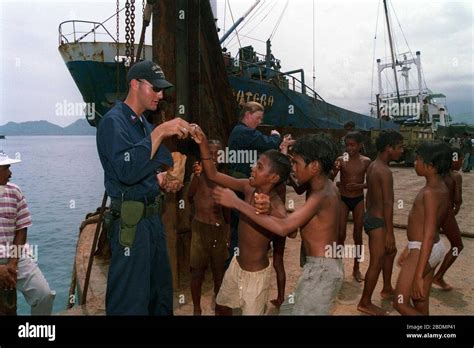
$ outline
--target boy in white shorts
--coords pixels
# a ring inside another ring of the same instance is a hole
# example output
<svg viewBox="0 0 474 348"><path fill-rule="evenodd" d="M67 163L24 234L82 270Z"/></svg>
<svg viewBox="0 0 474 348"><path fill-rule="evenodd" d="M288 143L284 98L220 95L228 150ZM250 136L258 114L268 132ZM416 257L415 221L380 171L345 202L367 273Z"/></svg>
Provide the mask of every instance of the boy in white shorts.
<svg viewBox="0 0 474 348"><path fill-rule="evenodd" d="M418 147L415 168L417 175L426 177L426 184L420 191L416 197L408 218L407 234L408 240L408 254L403 262L399 275L395 291L393 306L401 315L429 315L429 294L433 280L435 268L444 258L445 249L439 236L439 229L448 215L449 205L449 191L442 177L449 172L452 160L450 146L442 142L431 142L424 142Z"/></svg>

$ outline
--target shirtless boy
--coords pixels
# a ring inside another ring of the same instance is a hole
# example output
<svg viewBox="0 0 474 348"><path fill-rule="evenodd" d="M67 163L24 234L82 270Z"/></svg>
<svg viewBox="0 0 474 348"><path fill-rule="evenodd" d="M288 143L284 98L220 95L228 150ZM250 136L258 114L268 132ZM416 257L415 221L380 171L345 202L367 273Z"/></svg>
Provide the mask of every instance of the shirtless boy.
<svg viewBox="0 0 474 348"><path fill-rule="evenodd" d="M273 236L271 232L257 225L247 218L241 216L238 227L238 247L226 272L220 289L216 299L216 314L224 314L231 315L231 308L241 308L243 315L260 315L264 314L266 304L268 300L271 270L271 265L268 256L269 243ZM253 214L259 211L256 201L262 193L270 196L270 214L282 218L286 217L286 208L274 188L286 180L291 170L291 164L287 157L276 150L269 150L260 155L257 162L252 169L250 179L237 179L218 172L210 160L211 158L206 137L200 128L196 127L196 131L194 139L199 144L204 171L209 179L219 185L244 193L245 200L252 208Z"/></svg>
<svg viewBox="0 0 474 348"><path fill-rule="evenodd" d="M190 184L188 192L188 200L194 203L195 211L194 218L192 222L192 233L190 259L191 277L191 290L194 309L194 315L201 315L201 290L207 266L210 262L214 283L214 292L216 296L221 285L224 274L224 265L228 255L227 247L229 235L229 227L227 223L225 213L228 213L227 208L224 212L222 206L216 204L212 198L212 191L215 186L202 171L202 166L200 162L196 162L193 167L193 177ZM214 166L217 166L218 151L222 149L221 143L216 140L209 140L209 149L212 160Z"/></svg>
<svg viewBox="0 0 474 348"><path fill-rule="evenodd" d="M340 227L341 227L339 244L344 244L346 237L346 231L348 215L350 211L352 211L354 223L353 228L353 239L356 246L356 250L362 250L362 232L364 212L364 190L367 186L365 180L367 169L371 162L369 158L361 155L360 151L362 147L363 139L361 132L354 131L347 134L344 138L346 153L338 157L335 164L331 178L335 178L340 171L340 180L337 184L341 197L341 202ZM353 276L357 282L362 282L363 278L359 268L360 258L354 258Z"/></svg>
<svg viewBox="0 0 474 348"><path fill-rule="evenodd" d="M277 298L270 301L276 308L280 308L285 298L286 274L284 263L284 256L286 241L286 237L284 237L273 234L272 244L273 248L273 265L277 278ZM290 134L284 135L284 136L280 146L280 152L285 155L288 155L288 149L294 142ZM286 203L286 181L275 188L284 204ZM261 201L267 201L269 206L269 196L268 198L261 194ZM297 234L297 230L295 233L288 236L290 238L295 238Z"/></svg>
<svg viewBox="0 0 474 348"><path fill-rule="evenodd" d="M369 266L365 276L365 281L362 296L358 305L358 310L370 315L384 315L389 314L380 307L373 304L371 299L381 271L383 268L383 278L384 284L381 294L384 299L393 296L393 289L391 283L391 278L396 250L393 226L393 207L394 201L393 178L392 173L388 165L390 161L399 159L403 152L403 137L397 130L389 129L382 131L376 141L376 146L378 153L377 157L369 166L367 170L367 184L368 188L366 198L366 212L364 216L364 229L369 237L369 249L370 257Z"/></svg>
<svg viewBox="0 0 474 348"><path fill-rule="evenodd" d="M239 210L242 214L264 228L282 236L287 236L301 226L301 233L307 256L307 260L295 291L295 302L292 314L301 315L326 315L330 313L331 306L339 291L344 278L344 270L342 260L328 257L327 248L337 243L339 230L339 214L340 210L338 189L328 177L336 157L336 147L328 138L317 135L306 135L296 141L292 148L293 153L292 164L294 174L300 184L308 183L311 187L304 205L286 218L259 214L255 214L253 207L246 202L239 200L235 193L228 189L218 188L214 190L214 196L217 202L231 208Z"/></svg>
<svg viewBox="0 0 474 348"><path fill-rule="evenodd" d="M412 208L409 214L407 230L408 246L409 253L404 261L400 271L395 291L394 308L403 315L429 315L429 294L436 266L442 261L446 250L439 236L439 228L448 215L448 211L453 208L449 201L449 191L442 177L449 172L451 164L451 150L448 145L443 142L424 142L418 147L415 168L417 175L426 177L426 184L417 195Z"/></svg>
<svg viewBox="0 0 474 348"><path fill-rule="evenodd" d="M433 282L436 285L447 291L452 290L452 286L447 283L444 279L444 275L449 268L456 260L463 247L460 229L455 217L459 212L462 202L462 176L459 172L463 162L463 158L459 150L453 150L451 169L449 173L443 177L444 181L448 188L449 192L449 202L451 209L449 209L447 217L442 226L442 233L446 235L451 245L451 249L446 255L439 269L434 277Z"/></svg>

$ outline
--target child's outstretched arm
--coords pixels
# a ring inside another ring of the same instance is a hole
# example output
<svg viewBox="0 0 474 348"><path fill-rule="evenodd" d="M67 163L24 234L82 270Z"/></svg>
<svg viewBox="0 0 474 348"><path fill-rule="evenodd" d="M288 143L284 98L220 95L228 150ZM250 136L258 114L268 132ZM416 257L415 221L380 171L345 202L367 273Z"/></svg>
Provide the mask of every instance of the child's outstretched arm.
<svg viewBox="0 0 474 348"><path fill-rule="evenodd" d="M251 220L273 233L282 236L286 236L294 232L297 228L306 224L315 214L317 212L320 200L311 196L307 200L304 205L289 216L282 218L277 217L264 214L256 214L255 208L246 202L240 199L230 190L222 188L216 188L213 192L213 197L217 203L230 208L236 209L251 219Z"/></svg>
<svg viewBox="0 0 474 348"><path fill-rule="evenodd" d="M459 211L462 204L462 177L458 172L457 175L454 175L453 178L455 182L455 186L454 203L454 211L455 215L457 215Z"/></svg>
<svg viewBox="0 0 474 348"><path fill-rule="evenodd" d="M213 162L212 157L210 153L207 139L204 133L199 126L193 124L192 126L194 130L193 138L195 142L199 144L201 157L201 163L204 171L208 179L212 181L221 186L229 188L236 191L244 192L249 186L249 179L237 179L225 174L218 172Z"/></svg>
<svg viewBox="0 0 474 348"><path fill-rule="evenodd" d="M393 227L393 212L394 198L393 181L393 177L391 173L387 175L380 174L380 179L382 192L383 202L383 213L385 224L386 241L385 246L386 252L390 254L396 251L395 239Z"/></svg>
<svg viewBox="0 0 474 348"><path fill-rule="evenodd" d="M343 157L341 156L339 156L334 163L333 167L329 175L329 179L333 181L341 169L342 165Z"/></svg>
<svg viewBox="0 0 474 348"><path fill-rule="evenodd" d="M196 194L198 186L200 182L200 176L202 172L202 167L200 163L199 162L195 162L193 166L193 174L188 190L187 196L189 201L193 203L194 197L195 193Z"/></svg>

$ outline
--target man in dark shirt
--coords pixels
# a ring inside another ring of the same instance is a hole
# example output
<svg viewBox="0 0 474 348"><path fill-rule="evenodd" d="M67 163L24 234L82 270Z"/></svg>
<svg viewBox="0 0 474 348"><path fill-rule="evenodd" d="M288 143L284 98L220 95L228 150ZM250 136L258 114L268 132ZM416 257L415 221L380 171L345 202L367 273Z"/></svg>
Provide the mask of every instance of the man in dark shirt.
<svg viewBox="0 0 474 348"><path fill-rule="evenodd" d="M461 152L463 153L464 157L462 168L463 173L464 172L470 172L471 168L470 163L470 158L472 150L472 143L471 136L466 132L465 134L464 132L464 137L461 144Z"/></svg>
<svg viewBox="0 0 474 348"><path fill-rule="evenodd" d="M150 61L136 63L129 71L127 77L129 92L124 102L117 102L115 106L105 114L99 125L97 133L97 148L104 171L104 179L106 191L111 200L111 210L121 217L113 222L110 235L111 258L108 276L106 299L106 315L171 315L173 309L171 272L167 250L165 233L161 220L158 199L160 189L157 183L156 171L165 170L173 165L172 157L168 149L162 143L164 139L176 135L180 138L186 137L193 130L187 122L178 118L163 123L153 129L142 114L147 110L156 110L158 103L163 97L163 90L172 86L165 78L163 71L157 64ZM138 220L131 224L127 221L131 216Z"/></svg>
<svg viewBox="0 0 474 348"><path fill-rule="evenodd" d="M260 104L256 102L247 102L243 107L241 111L238 124L233 129L229 137L228 145L230 151L240 151L244 150L249 152L256 151L257 155L271 149L278 149L281 142L280 134L276 130L272 130L270 136L265 135L256 129L262 122L264 111L264 107ZM252 163L241 161L235 161L238 163L229 163L229 167L231 171L231 175L238 178L248 178L250 175Z"/></svg>

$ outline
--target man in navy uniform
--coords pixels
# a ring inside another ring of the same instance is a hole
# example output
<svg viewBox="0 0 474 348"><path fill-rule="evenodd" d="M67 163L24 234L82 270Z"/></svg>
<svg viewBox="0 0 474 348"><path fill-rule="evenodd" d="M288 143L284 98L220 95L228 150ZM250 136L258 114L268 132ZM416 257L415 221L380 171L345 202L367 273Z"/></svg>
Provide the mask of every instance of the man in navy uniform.
<svg viewBox="0 0 474 348"><path fill-rule="evenodd" d="M150 61L142 61L132 66L127 75L129 91L124 102L117 102L115 106L105 114L99 125L97 133L97 148L104 171L104 179L106 192L111 199L111 210L115 217L109 233L112 256L108 275L106 299L106 315L173 315L172 279L165 234L160 215L161 213L159 197L160 189L157 179L157 173L173 166L172 156L162 140L176 135L180 138L185 138L192 130L188 122L178 118L163 123L153 129L142 114L147 110L156 110L159 102L163 97L163 91L173 85L166 80L160 65ZM166 188L166 181L161 181L160 188Z"/></svg>

